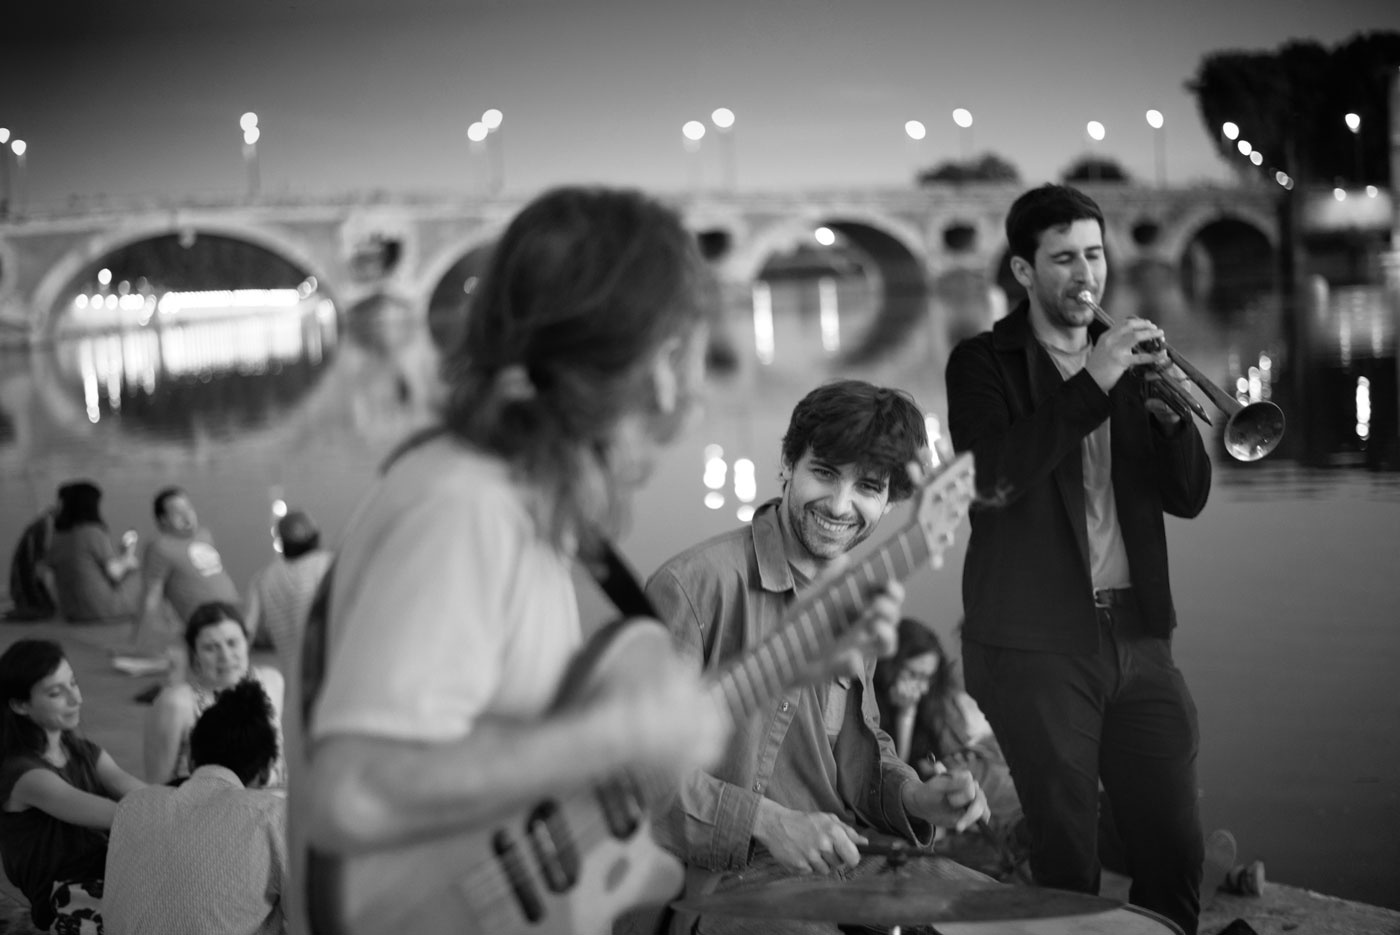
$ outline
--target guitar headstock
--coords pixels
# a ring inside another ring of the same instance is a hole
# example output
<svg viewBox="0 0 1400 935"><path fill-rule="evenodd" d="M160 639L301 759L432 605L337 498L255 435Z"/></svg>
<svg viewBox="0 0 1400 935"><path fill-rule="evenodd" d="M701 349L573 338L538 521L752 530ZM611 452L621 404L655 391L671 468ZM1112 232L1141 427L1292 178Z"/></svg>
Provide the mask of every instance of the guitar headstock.
<svg viewBox="0 0 1400 935"><path fill-rule="evenodd" d="M936 465L926 463L916 468L911 465L911 473L917 488L913 496L914 522L920 529L929 547L931 565L936 568L942 567L943 551L952 544L955 530L967 513L975 495L975 476L973 456L969 451Z"/></svg>

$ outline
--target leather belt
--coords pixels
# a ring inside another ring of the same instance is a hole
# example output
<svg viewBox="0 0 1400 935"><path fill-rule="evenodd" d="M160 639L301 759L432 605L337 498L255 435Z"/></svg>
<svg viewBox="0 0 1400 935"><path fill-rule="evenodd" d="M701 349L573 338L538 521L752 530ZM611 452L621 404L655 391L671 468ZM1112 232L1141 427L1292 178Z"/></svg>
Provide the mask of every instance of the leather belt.
<svg viewBox="0 0 1400 935"><path fill-rule="evenodd" d="M1131 587L1126 588L1106 589L1096 589L1093 593L1095 606L1099 608L1126 607L1131 606L1133 602L1133 593Z"/></svg>

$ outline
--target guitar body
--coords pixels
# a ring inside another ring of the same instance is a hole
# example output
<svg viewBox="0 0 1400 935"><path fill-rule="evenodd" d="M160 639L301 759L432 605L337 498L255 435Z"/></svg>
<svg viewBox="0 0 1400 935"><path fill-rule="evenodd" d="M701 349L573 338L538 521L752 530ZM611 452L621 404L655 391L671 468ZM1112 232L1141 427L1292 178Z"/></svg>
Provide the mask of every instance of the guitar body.
<svg viewBox="0 0 1400 935"><path fill-rule="evenodd" d="M493 935L606 935L616 917L631 907L664 903L679 894L684 879L681 864L655 844L635 785L626 778L531 804L482 829L352 857L329 856L312 850L306 864L308 911L314 935L430 935L446 933ZM603 686L630 678L672 653L670 635L658 624L621 621L596 634L570 666L554 706L558 710L587 701Z"/></svg>

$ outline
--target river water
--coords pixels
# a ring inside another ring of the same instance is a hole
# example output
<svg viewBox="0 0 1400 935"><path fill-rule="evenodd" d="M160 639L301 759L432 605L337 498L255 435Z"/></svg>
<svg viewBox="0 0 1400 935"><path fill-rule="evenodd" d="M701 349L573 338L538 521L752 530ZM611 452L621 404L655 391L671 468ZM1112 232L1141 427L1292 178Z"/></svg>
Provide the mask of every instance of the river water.
<svg viewBox="0 0 1400 935"><path fill-rule="evenodd" d="M1385 303L1369 300L1350 311L1336 301L1317 327L1319 368L1298 384L1288 382L1274 324L1207 327L1187 308L1159 303L1153 307L1176 346L1208 373L1243 377L1261 358L1293 425L1303 404L1319 410L1311 446L1291 445L1258 465L1229 463L1212 437L1218 469L1210 503L1198 519L1167 523L1179 619L1175 650L1198 703L1202 733L1201 794L1206 826L1232 828L1244 859L1263 858L1271 879L1400 909L1400 582L1400 475L1372 456L1393 426L1369 426L1370 444L1358 438L1357 387L1382 395L1362 410L1395 416L1394 333ZM87 476L105 488L104 514L112 530L151 532L150 499L166 483L185 486L239 583L274 557L269 533L273 500L311 511L333 545L394 441L431 418L437 350L429 327L388 310L345 315L304 294L290 307L199 319L158 333L133 327L100 330L31 349L0 350L0 543L7 547L63 480ZM855 370L840 363L839 330L823 327L804 296L773 286L770 359L757 361L747 307L731 317L737 367L713 380L707 411L689 435L670 450L640 498L622 547L643 574L685 546L739 523L739 508L777 494L778 444L793 403L819 381L842 373L906 387L940 426L946 412L941 372L952 337L983 313L932 306L929 321L899 338L884 357ZM906 609L948 635L958 620L965 525L941 567L911 581ZM727 470L719 489L707 487L705 465L718 445ZM606 618L605 604L586 582L579 590L589 620ZM734 488L735 466L743 458L753 462L754 491ZM906 517L898 510L873 537L878 541ZM1289 385L1300 385L1308 395L1288 399ZM854 312L842 327L865 326ZM1125 294L1119 312L1135 307Z"/></svg>

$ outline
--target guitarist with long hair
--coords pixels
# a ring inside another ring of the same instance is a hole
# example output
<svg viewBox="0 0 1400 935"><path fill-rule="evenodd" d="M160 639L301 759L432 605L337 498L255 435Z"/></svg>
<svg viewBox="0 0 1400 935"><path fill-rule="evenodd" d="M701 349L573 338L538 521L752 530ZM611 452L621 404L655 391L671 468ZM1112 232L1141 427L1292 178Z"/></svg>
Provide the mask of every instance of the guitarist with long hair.
<svg viewBox="0 0 1400 935"><path fill-rule="evenodd" d="M464 835L516 810L632 767L678 773L713 762L727 735L727 721L706 698L697 672L675 656L663 630L623 678L602 678L582 702L561 708L553 704L572 658L584 642L572 577L574 558L619 529L631 492L647 479L656 456L684 427L700 392L715 293L693 238L673 211L636 192L566 187L544 194L523 209L500 237L472 301L463 338L443 361L447 395L440 428L402 448L357 513L338 550L322 606L313 611L300 665L306 709L305 763L293 767L290 816L293 851L312 854L302 869L315 931L430 931L421 918L435 917L454 930L501 931L485 915L493 900L511 901L510 884L475 875L468 856L437 857L412 847ZM486 871L513 867L495 837L481 851ZM555 911L544 885L518 899L526 911ZM378 905L372 892L391 871L402 874ZM530 930L584 931L587 925L566 920ZM383 860L356 878L346 869ZM451 901L479 896L472 910ZM433 878L460 874L434 890Z"/></svg>
<svg viewBox="0 0 1400 935"><path fill-rule="evenodd" d="M854 664L834 676L787 688L757 706L757 715L741 721L718 766L688 778L658 828L658 838L687 864L686 897L703 896L730 883L807 874L849 874L874 865L859 853L874 832L927 846L937 826L964 830L988 814L985 798L970 774L962 770L924 780L898 757L890 738L881 728L872 680L874 655L848 656ZM648 595L689 655L712 674L786 626L799 593L820 589L846 562L845 555L872 535L883 517L916 490L905 466L921 462L927 440L923 414L907 392L846 379L817 387L797 404L782 442L782 494L758 508L750 524L700 543L665 563L647 582ZM673 930L712 933L835 933L835 924L705 915L698 919L678 913ZM890 580L870 603L870 610L896 625L904 595L898 580ZM988 879L945 858L918 860L918 870L946 879Z"/></svg>

